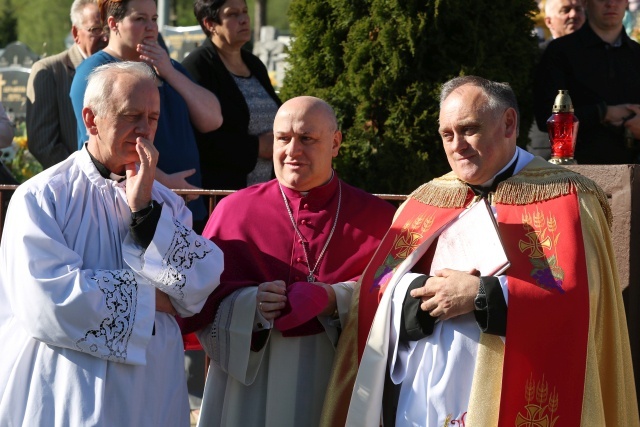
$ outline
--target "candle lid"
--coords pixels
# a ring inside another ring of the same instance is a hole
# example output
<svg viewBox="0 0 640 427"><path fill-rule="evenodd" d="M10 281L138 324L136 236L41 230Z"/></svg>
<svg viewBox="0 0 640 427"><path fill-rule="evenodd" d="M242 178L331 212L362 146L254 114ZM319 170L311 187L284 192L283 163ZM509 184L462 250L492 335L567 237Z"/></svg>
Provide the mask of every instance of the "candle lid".
<svg viewBox="0 0 640 427"><path fill-rule="evenodd" d="M568 112L574 112L573 104L569 95L568 90L559 90L557 95L555 99L552 111L553 113Z"/></svg>

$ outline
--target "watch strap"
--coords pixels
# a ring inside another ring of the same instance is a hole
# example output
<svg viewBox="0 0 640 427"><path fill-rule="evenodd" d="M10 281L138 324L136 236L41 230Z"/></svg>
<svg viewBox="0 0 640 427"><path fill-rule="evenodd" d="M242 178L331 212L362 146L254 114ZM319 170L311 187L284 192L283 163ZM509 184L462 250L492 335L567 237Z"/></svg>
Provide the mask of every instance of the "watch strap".
<svg viewBox="0 0 640 427"><path fill-rule="evenodd" d="M152 211L155 204L154 200L151 200L148 206L138 211L134 212L132 212L132 218L134 221L142 218L149 214Z"/></svg>

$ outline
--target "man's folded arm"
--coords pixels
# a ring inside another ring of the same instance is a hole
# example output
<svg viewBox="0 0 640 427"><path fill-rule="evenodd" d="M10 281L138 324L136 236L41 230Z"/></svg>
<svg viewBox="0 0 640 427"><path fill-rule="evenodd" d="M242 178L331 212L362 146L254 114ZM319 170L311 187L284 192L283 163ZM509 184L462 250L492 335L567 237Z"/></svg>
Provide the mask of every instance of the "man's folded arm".
<svg viewBox="0 0 640 427"><path fill-rule="evenodd" d="M478 325L483 333L502 336L506 336L507 312L507 306L500 282L499 278L494 276L485 276L481 278L483 279L487 301L487 305L485 310L474 310L474 314Z"/></svg>
<svg viewBox="0 0 640 427"><path fill-rule="evenodd" d="M411 290L422 287L431 276L421 275L414 279L408 288L402 306L402 313L400 325L400 341L416 341L432 334L436 319L429 314L429 312L423 311L420 307L422 300L411 296Z"/></svg>
<svg viewBox="0 0 640 427"><path fill-rule="evenodd" d="M403 302L400 326L400 341L417 341L432 334L436 319L419 307L423 301L419 298L415 298L410 295L411 290L423 287L430 276L422 275L414 279L409 286ZM494 276L483 277L487 301L487 306L485 310L474 310L474 315L481 331L485 333L502 336L506 336L507 306L503 293L499 278Z"/></svg>

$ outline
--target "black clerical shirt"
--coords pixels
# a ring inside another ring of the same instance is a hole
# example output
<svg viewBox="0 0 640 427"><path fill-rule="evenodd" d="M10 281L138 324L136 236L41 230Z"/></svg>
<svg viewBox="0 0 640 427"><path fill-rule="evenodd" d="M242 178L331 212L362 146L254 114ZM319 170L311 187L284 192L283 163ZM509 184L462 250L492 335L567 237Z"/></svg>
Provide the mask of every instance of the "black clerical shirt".
<svg viewBox="0 0 640 427"><path fill-rule="evenodd" d="M436 319L420 308L422 301L411 296L411 290L422 287L430 276L424 274L417 277L409 286L403 302L400 329L400 340L405 341L415 341L426 337L432 334ZM484 310L474 310L474 315L477 323L482 332L506 337L507 313L508 309L498 277L490 276L482 276L486 294L487 305ZM496 190L499 184L513 175L518 161L518 151L506 169L497 174L490 186L482 186L468 185L478 197L490 198ZM420 260L412 271L419 273L428 273L415 270L421 265Z"/></svg>
<svg viewBox="0 0 640 427"><path fill-rule="evenodd" d="M156 203L152 203L152 205L137 212L132 212L132 221L130 225L131 236L138 244L144 248L148 247L154 235L160 218L162 207ZM120 182L126 179L126 177L112 173L107 167L96 159L89 151L85 143L85 148L97 170L103 178L114 180Z"/></svg>

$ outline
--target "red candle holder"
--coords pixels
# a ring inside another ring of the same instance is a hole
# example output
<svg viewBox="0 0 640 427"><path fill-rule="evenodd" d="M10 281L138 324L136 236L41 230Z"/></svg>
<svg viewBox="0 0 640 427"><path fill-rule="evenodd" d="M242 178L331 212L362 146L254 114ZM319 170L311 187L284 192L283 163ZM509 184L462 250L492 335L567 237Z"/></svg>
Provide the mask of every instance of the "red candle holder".
<svg viewBox="0 0 640 427"><path fill-rule="evenodd" d="M547 126L551 148L551 157L549 162L556 164L576 164L574 156L579 121L575 115L572 103L567 90L560 90L555 99L552 114L547 121Z"/></svg>

